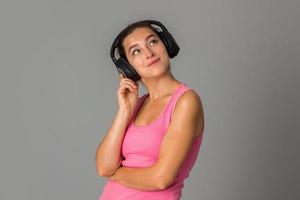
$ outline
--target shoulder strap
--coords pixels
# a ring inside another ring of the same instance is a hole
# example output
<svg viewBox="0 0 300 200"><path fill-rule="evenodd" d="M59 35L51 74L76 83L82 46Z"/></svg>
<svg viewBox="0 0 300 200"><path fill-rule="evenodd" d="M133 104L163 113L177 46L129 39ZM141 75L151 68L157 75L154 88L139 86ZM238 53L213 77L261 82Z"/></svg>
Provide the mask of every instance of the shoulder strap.
<svg viewBox="0 0 300 200"><path fill-rule="evenodd" d="M181 86L176 92L172 98L170 104L169 103L169 108L167 109L167 113L169 116L169 121L171 121L171 118L177 102L178 100L183 94L185 92L188 90L192 89L190 88L185 84L183 83Z"/></svg>

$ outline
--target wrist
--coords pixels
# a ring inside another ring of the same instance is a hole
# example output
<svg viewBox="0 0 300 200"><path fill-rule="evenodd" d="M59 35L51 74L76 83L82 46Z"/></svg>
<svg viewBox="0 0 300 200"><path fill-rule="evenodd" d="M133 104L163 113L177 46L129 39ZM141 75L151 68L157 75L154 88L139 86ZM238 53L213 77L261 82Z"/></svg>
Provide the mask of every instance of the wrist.
<svg viewBox="0 0 300 200"><path fill-rule="evenodd" d="M131 112L132 113L130 110L126 109L120 109L117 111L117 115L121 118L126 119L128 120L131 116Z"/></svg>
<svg viewBox="0 0 300 200"><path fill-rule="evenodd" d="M108 178L113 181L117 181L118 179L118 172L120 168L118 168L114 173L113 175Z"/></svg>

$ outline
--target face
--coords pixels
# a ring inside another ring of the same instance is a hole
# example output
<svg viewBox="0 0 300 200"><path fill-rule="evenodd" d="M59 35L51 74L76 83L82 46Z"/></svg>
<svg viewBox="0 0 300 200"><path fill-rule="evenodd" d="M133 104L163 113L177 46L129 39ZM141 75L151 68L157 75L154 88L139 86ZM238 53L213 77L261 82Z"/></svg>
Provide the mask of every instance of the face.
<svg viewBox="0 0 300 200"><path fill-rule="evenodd" d="M142 27L136 29L124 39L123 44L126 55L129 62L135 69L139 75L143 78L148 78L156 76L168 72L169 68L169 57L166 49L164 44L156 33L151 29L147 27Z"/></svg>

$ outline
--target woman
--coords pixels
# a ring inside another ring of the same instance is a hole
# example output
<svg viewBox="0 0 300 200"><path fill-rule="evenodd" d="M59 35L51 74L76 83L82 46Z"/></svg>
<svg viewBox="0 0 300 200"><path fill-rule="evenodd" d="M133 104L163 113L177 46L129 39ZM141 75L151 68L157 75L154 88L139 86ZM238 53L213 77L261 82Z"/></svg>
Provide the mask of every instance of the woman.
<svg viewBox="0 0 300 200"><path fill-rule="evenodd" d="M177 55L179 48L171 35L160 22L149 20L143 20L130 25L119 34L113 43L112 50L116 47L120 56L118 60L112 57L120 74L119 88L117 93L119 108L111 127L97 148L96 157L96 167L99 175L109 178L99 199L104 200L116 200L120 199L137 200L180 200L184 179L188 177L197 157L202 139L204 124L203 110L201 100L197 93L186 85L175 79L171 73L169 59ZM140 97L138 96L139 82L144 85L148 93Z"/></svg>

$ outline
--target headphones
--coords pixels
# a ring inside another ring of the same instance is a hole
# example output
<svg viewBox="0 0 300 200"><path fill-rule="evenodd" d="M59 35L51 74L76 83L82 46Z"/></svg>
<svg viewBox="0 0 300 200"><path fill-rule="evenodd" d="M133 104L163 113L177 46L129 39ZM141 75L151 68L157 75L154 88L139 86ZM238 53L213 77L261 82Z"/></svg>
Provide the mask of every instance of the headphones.
<svg viewBox="0 0 300 200"><path fill-rule="evenodd" d="M148 23L156 30L157 30L156 34L158 35L164 44L168 53L169 57L171 58L175 57L178 53L180 48L179 47L174 39L163 24L157 21L151 20L144 20L133 23L129 26L120 32L113 42L111 47L110 54L111 57L119 73L123 73L124 77L129 78L136 82L137 81L141 79L140 75L135 70L132 65L130 65L126 58L122 57L118 51L117 50L117 48L120 44L119 37L127 31L129 27L133 27L141 23ZM119 55L119 58L115 58L117 52Z"/></svg>

